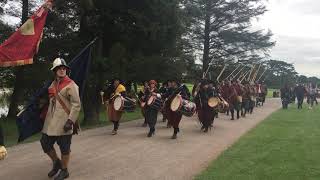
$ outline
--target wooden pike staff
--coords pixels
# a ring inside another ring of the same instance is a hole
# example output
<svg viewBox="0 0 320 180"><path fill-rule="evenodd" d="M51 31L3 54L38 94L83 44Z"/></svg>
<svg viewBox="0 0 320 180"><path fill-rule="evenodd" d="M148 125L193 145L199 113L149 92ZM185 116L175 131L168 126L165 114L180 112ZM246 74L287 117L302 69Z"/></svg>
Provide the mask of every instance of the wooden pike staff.
<svg viewBox="0 0 320 180"><path fill-rule="evenodd" d="M240 84L245 78L246 80L246 78L250 73L250 71L249 71L245 73L243 77L240 81Z"/></svg>
<svg viewBox="0 0 320 180"><path fill-rule="evenodd" d="M202 78L203 80L206 76L210 68L211 67L214 60L213 58L208 65L207 69L206 70L203 74Z"/></svg>
<svg viewBox="0 0 320 180"><path fill-rule="evenodd" d="M231 72L232 73L228 75L224 80L227 80L232 74L233 76L233 73L242 65L240 64Z"/></svg>
<svg viewBox="0 0 320 180"><path fill-rule="evenodd" d="M251 82L255 82L257 76L259 72L261 66L261 62L259 65L259 66L252 79Z"/></svg>
<svg viewBox="0 0 320 180"><path fill-rule="evenodd" d="M225 64L223 68L218 76L216 80L219 84L221 82L219 80L225 70L227 65Z"/></svg>
<svg viewBox="0 0 320 180"><path fill-rule="evenodd" d="M267 67L265 70L259 78L258 80L258 82L261 78L265 73L268 69ZM273 69L274 66L273 66L269 69ZM266 76L265 77L263 81L265 80Z"/></svg>
<svg viewBox="0 0 320 180"><path fill-rule="evenodd" d="M253 72L255 65L252 65L252 67L247 79L247 81L250 81L250 78Z"/></svg>
<svg viewBox="0 0 320 180"><path fill-rule="evenodd" d="M258 82L260 80L263 75L264 75L267 70L267 68L266 68L257 80Z"/></svg>
<svg viewBox="0 0 320 180"><path fill-rule="evenodd" d="M233 79L237 79L235 78L241 73L239 72L243 72L242 71L245 67L246 66L242 67L238 73L233 77Z"/></svg>

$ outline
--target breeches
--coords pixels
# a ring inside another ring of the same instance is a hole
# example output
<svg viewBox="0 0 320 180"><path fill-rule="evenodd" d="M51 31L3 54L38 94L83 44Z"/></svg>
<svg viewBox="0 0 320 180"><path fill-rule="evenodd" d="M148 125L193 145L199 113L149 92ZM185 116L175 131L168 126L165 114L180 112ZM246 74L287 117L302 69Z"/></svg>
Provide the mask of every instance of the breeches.
<svg viewBox="0 0 320 180"><path fill-rule="evenodd" d="M72 135L54 136L49 136L46 134L42 134L41 140L40 141L42 148L45 153L47 153L53 150L54 150L54 144L57 143L60 149L62 155L67 155L70 153L70 149L71 145Z"/></svg>
<svg viewBox="0 0 320 180"><path fill-rule="evenodd" d="M155 127L157 121L158 111L152 108L148 107L145 110L145 115L147 123L148 123L149 127Z"/></svg>

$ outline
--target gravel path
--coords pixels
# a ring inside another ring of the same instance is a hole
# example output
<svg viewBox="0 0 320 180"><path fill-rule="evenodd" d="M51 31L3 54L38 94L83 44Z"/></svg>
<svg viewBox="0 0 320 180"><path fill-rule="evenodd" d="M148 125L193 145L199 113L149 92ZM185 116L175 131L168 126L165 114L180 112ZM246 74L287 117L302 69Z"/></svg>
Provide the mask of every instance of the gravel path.
<svg viewBox="0 0 320 180"><path fill-rule="evenodd" d="M70 180L169 180L186 180L190 179L207 167L208 164L249 130L255 126L273 112L280 108L280 103L279 99L268 99L263 108L256 108L253 114L239 120L229 121L230 117L220 114L219 118L215 120L214 126L214 130L206 134L199 131L200 127L196 116L189 118L184 117L180 125L181 132L178 135L178 140L170 140L173 130L165 127L165 123L158 121L155 137L149 138L146 137L148 129L140 127L142 121L140 120L121 124L117 137L110 134L112 127L107 127L99 128L83 132L78 136L74 136L72 147L72 156L69 169L70 173ZM42 151L39 142L35 142L16 146L8 149L9 155L5 160L0 162L0 180L37 180L48 179L47 173L51 167L49 159Z"/></svg>

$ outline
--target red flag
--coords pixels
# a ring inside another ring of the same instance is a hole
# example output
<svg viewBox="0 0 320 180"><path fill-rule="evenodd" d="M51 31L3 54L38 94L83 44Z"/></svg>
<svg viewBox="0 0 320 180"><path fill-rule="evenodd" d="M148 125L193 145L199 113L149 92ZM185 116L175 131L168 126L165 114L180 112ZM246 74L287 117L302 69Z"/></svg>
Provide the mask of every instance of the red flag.
<svg viewBox="0 0 320 180"><path fill-rule="evenodd" d="M0 67L16 66L23 65L32 64L34 55L38 52L39 45L42 38L42 34L48 12L48 8L51 6L51 2L47 2L32 16L13 34L2 44L0 46Z"/></svg>

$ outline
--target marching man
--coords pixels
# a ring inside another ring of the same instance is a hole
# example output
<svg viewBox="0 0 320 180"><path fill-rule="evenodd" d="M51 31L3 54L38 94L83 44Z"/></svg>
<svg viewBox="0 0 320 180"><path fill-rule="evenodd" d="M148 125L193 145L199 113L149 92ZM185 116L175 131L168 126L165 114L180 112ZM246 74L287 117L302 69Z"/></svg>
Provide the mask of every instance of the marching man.
<svg viewBox="0 0 320 180"><path fill-rule="evenodd" d="M67 76L67 72L69 68L64 60L60 58L54 59L52 70L55 76L54 80L48 89L49 99L49 105L44 124L42 131L42 137L40 141L43 151L49 156L53 163L53 169L47 174L50 178L54 176L59 172L59 173L55 178L55 180L62 180L69 177L68 166L70 158L70 151L72 136L77 130L75 124L78 118L79 113L81 108L79 93L79 89L75 82ZM54 143L57 143L60 149L61 155L61 161L58 157L54 147Z"/></svg>

